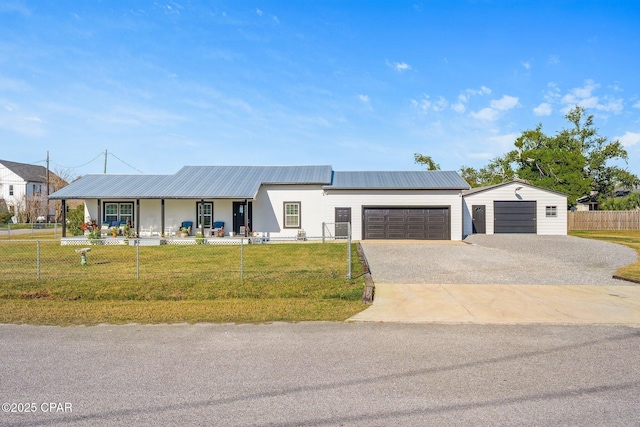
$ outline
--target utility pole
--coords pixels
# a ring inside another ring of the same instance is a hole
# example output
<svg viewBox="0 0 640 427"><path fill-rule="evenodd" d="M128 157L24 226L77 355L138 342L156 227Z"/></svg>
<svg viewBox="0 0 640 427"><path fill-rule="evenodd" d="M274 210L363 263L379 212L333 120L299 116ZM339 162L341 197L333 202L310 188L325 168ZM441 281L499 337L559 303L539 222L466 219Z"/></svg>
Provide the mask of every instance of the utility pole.
<svg viewBox="0 0 640 427"><path fill-rule="evenodd" d="M104 169L103 173L106 174L107 172L107 151L105 148L104 157Z"/></svg>

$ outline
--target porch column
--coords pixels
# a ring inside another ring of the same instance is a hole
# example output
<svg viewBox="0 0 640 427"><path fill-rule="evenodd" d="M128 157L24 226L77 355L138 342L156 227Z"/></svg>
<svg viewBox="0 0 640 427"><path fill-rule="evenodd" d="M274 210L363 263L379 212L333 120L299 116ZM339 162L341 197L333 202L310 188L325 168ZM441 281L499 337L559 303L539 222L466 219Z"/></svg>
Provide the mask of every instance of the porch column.
<svg viewBox="0 0 640 427"><path fill-rule="evenodd" d="M248 224L249 218L249 204L248 199L245 199L245 209L244 220L245 232L245 236L249 236Z"/></svg>
<svg viewBox="0 0 640 427"><path fill-rule="evenodd" d="M140 220L140 199L136 199L136 210L135 227L135 231L137 236L139 236Z"/></svg>
<svg viewBox="0 0 640 427"><path fill-rule="evenodd" d="M61 200L62 218L62 237L66 237L66 200L64 199Z"/></svg>
<svg viewBox="0 0 640 427"><path fill-rule="evenodd" d="M200 204L200 216L201 234L204 238L204 227L205 229L204 220L204 199L201 199Z"/></svg>
<svg viewBox="0 0 640 427"><path fill-rule="evenodd" d="M101 199L97 199L97 209L98 207L97 214L98 216L97 221L97 225L99 229L101 229L102 223L101 201Z"/></svg>
<svg viewBox="0 0 640 427"><path fill-rule="evenodd" d="M165 230L165 199L161 199L161 228L160 235L164 234ZM164 236L167 237L169 236Z"/></svg>

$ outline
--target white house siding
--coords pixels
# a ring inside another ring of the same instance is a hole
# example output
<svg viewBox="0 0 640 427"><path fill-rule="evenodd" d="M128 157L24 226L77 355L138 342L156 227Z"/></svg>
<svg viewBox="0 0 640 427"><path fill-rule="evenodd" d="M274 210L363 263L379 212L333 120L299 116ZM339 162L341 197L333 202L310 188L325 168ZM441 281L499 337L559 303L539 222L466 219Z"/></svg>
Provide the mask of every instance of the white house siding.
<svg viewBox="0 0 640 427"><path fill-rule="evenodd" d="M28 182L0 163L0 199L4 199L8 207L15 208L18 210L23 210L27 208L27 204L26 195L30 198L36 194L42 194L43 199L46 192L46 184L39 182ZM51 207L50 215L54 214L55 210ZM10 194L12 189L13 194Z"/></svg>
<svg viewBox="0 0 640 427"><path fill-rule="evenodd" d="M264 233L272 237L293 237L297 236L299 229L295 228L284 228L284 202L300 202L301 227L309 237L318 237L322 235L323 210L323 191L320 185L262 185L253 203L253 231Z"/></svg>
<svg viewBox="0 0 640 427"><path fill-rule="evenodd" d="M8 206L12 206L21 205L26 192L27 187L25 181L19 176L0 163L0 198L4 199ZM13 195L10 195L10 186L13 186Z"/></svg>
<svg viewBox="0 0 640 427"><path fill-rule="evenodd" d="M323 199L324 203L323 221L330 223L335 222L335 207L350 207L352 216L352 239L357 240L362 239L363 206L370 207L382 206L425 207L431 206L450 207L451 240L462 240L462 198L459 190L418 191L410 190L326 190L326 194Z"/></svg>
<svg viewBox="0 0 640 427"><path fill-rule="evenodd" d="M472 234L472 205L484 205L486 217L486 234L494 234L494 201L536 201L536 212L537 234L544 235L567 235L567 200L565 196L536 187L517 182L513 182L506 185L467 195L463 197L464 207L464 236ZM546 206L556 206L557 217L546 217ZM516 193L515 188L522 187Z"/></svg>

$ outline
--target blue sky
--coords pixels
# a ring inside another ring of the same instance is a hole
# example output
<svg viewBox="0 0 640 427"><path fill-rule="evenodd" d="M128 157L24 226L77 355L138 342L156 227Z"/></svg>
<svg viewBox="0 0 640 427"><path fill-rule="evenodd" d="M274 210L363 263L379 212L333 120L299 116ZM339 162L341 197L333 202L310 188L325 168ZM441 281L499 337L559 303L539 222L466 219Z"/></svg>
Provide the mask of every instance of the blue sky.
<svg viewBox="0 0 640 427"><path fill-rule="evenodd" d="M52 169L66 169L74 175L103 172L105 149L109 173L173 174L184 165L286 165L329 164L336 170L419 170L412 157L417 152L431 156L445 170L458 170L462 166L482 167L490 159L510 150L517 135L541 123L550 135L569 125L562 116L575 104L585 106L603 135L621 141L629 152L629 170L640 175L640 2L632 1L193 1L0 1L0 159L41 164L49 151Z"/></svg>

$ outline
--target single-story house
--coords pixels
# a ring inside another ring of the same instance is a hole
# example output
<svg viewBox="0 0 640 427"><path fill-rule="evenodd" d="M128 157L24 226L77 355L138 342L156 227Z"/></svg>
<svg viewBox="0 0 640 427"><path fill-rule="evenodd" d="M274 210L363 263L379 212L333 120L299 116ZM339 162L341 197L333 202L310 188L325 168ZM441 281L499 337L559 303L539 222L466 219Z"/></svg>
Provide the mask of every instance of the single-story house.
<svg viewBox="0 0 640 427"><path fill-rule="evenodd" d="M296 237L301 231L310 238L330 234L346 237L346 227L334 224L351 223L352 239L413 239L462 240L471 227L463 197L469 186L456 171L367 171L347 172L333 171L332 166L186 166L173 175L87 175L51 195L52 200L85 200L85 218L95 219L99 224L128 221L137 232L152 229L157 234L174 233L185 220L193 223L192 234L199 232L209 236L214 224L223 222L226 235L248 230L270 237ZM564 231L566 235L566 197L563 203L555 203L559 217L564 216ZM537 189L536 195L547 195ZM487 214L493 215L493 210L488 209ZM546 231L543 227L535 231ZM329 224L323 231L323 224Z"/></svg>

